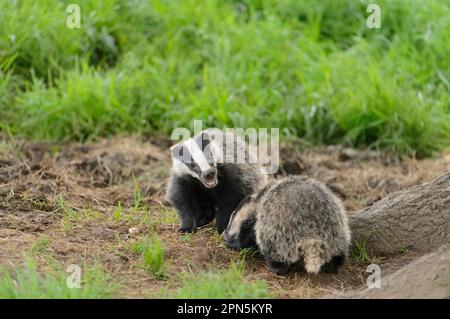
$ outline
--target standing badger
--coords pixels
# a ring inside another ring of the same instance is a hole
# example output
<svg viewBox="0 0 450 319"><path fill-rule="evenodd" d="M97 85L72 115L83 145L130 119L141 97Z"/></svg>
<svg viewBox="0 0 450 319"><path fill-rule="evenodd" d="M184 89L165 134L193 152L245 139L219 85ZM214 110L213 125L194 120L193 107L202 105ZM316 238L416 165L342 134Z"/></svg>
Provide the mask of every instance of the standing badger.
<svg viewBox="0 0 450 319"><path fill-rule="evenodd" d="M308 273L329 272L336 272L343 263L347 254L350 241L350 233L345 213L341 202L321 183L304 176L293 176L268 183L260 192L243 200L233 213L226 231L222 235L228 247L238 249L257 246L264 257L267 265L270 270L279 274L286 274L296 265L302 266Z"/></svg>
<svg viewBox="0 0 450 319"><path fill-rule="evenodd" d="M267 176L264 172L262 167L256 163L256 156L241 137L235 134L223 132L217 129L207 129L190 138L171 147L172 165L170 178L167 190L166 199L177 209L181 222L180 232L192 232L215 219L217 228L220 234L227 227L231 214L243 198L259 190L267 181Z"/></svg>

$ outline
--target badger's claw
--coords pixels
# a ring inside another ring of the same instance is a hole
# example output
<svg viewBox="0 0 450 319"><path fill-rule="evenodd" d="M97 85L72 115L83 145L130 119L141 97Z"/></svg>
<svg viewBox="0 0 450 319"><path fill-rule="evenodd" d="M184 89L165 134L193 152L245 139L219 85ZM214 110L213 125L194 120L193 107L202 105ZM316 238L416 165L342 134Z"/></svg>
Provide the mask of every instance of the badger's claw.
<svg viewBox="0 0 450 319"><path fill-rule="evenodd" d="M183 233L192 233L196 231L196 229L188 227L180 227L178 230L178 232Z"/></svg>

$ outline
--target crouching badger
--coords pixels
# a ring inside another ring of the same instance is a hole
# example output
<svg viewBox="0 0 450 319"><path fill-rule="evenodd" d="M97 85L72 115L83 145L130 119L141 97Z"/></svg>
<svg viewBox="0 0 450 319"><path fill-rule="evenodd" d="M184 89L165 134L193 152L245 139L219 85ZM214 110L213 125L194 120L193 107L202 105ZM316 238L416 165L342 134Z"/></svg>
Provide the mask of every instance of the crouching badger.
<svg viewBox="0 0 450 319"><path fill-rule="evenodd" d="M347 254L350 241L350 233L345 213L341 202L321 183L303 176L292 176L281 180L268 183L260 192L243 200L232 215L228 227L222 235L228 247L238 249L257 246L264 257L267 265L270 270L279 274L286 274L295 266L299 266L309 273L328 272L336 272L343 263Z"/></svg>
<svg viewBox="0 0 450 319"><path fill-rule="evenodd" d="M166 198L177 209L181 222L180 232L192 232L215 219L217 228L220 234L227 227L231 213L245 197L257 191L267 182L267 176L260 165L256 164L255 155L242 138L235 134L223 132L217 129L209 129L171 147L172 165Z"/></svg>

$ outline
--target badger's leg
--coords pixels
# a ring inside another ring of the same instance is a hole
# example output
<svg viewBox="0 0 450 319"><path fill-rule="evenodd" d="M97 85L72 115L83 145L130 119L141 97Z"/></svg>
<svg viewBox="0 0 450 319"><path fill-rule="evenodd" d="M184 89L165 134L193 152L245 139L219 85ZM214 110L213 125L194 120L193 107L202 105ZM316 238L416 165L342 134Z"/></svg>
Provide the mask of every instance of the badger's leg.
<svg viewBox="0 0 450 319"><path fill-rule="evenodd" d="M231 215L240 202L240 200L243 198L239 197L235 198L230 198L229 195L224 195L224 197L219 201L218 205L218 209L215 216L216 220L216 226L219 233L221 233L227 228Z"/></svg>
<svg viewBox="0 0 450 319"><path fill-rule="evenodd" d="M215 215L216 221L216 226L219 233L222 233L227 227L231 216L233 212L237 207L241 201L245 198L245 196L232 187L231 186L224 189L222 189L220 193L217 197L218 199L216 217Z"/></svg>
<svg viewBox="0 0 450 319"><path fill-rule="evenodd" d="M340 254L342 255L335 256L329 261L322 265L320 272L329 273L337 273L340 267L344 264L345 260L345 256L344 254Z"/></svg>
<svg viewBox="0 0 450 319"><path fill-rule="evenodd" d="M181 227L179 228L179 232L195 232L200 225L208 223L212 220L211 213L207 214L205 209L206 203L210 201L201 190L191 181L174 176L169 185L168 194L168 199L175 207L181 221Z"/></svg>
<svg viewBox="0 0 450 319"><path fill-rule="evenodd" d="M292 268L293 268L294 264L292 264L284 262L280 262L274 261L267 257L265 257L265 260L266 264L270 271L282 276L288 274Z"/></svg>
<svg viewBox="0 0 450 319"><path fill-rule="evenodd" d="M197 221L197 217L198 205L196 205L195 201L191 201L187 202L180 199L175 202L174 203L178 213L181 222L181 226L178 230L179 232L186 233L195 232L198 226Z"/></svg>
<svg viewBox="0 0 450 319"><path fill-rule="evenodd" d="M209 223L214 219L215 215L215 210L211 208L205 208L201 213L198 220L197 227L201 227L208 224Z"/></svg>
<svg viewBox="0 0 450 319"><path fill-rule="evenodd" d="M322 266L325 262L331 258L330 254L330 250L328 246L325 241L318 239L304 239L299 242L298 247L300 253L303 254L304 264L305 270L309 273L316 274L320 271Z"/></svg>

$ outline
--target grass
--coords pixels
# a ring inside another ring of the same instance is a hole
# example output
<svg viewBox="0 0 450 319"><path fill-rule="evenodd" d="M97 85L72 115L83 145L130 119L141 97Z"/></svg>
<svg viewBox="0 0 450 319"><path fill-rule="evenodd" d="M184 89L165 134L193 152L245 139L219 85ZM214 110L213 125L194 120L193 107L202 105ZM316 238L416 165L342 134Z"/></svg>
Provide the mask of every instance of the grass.
<svg viewBox="0 0 450 319"><path fill-rule="evenodd" d="M101 220L105 218L105 214L101 212L89 208L85 208L81 210L77 210L70 206L66 201L62 194L58 198L58 210L62 213L61 224L62 228L64 232L70 232L74 226L81 227L80 222L85 221L97 221Z"/></svg>
<svg viewBox="0 0 450 319"><path fill-rule="evenodd" d="M360 242L356 242L351 246L350 253L350 260L356 265L380 264L382 260L382 258L375 256L373 256L367 252L366 248L366 244L365 241L358 241Z"/></svg>
<svg viewBox="0 0 450 319"><path fill-rule="evenodd" d="M182 276L182 283L180 288L174 292L169 293L169 298L188 299L214 299L237 298L270 298L265 281L261 280L251 281L244 279L244 263L232 263L229 268L219 272L209 272L187 275Z"/></svg>
<svg viewBox="0 0 450 319"><path fill-rule="evenodd" d="M58 265L54 265L44 272L40 271L34 260L30 258L26 258L23 264L12 271L0 267L0 299L56 299L103 298L107 298L112 296L117 286L111 279L107 273L98 265L89 267L86 265L82 267L80 288L70 288L67 283L71 273L66 272Z"/></svg>
<svg viewBox="0 0 450 319"><path fill-rule="evenodd" d="M37 254L45 254L47 251L50 243L50 239L46 236L40 236L32 245L31 249L32 253Z"/></svg>
<svg viewBox="0 0 450 319"><path fill-rule="evenodd" d="M156 223L163 225L176 225L178 222L178 215L174 209L169 209L165 207L162 207L158 209L158 213L157 218L155 222Z"/></svg>
<svg viewBox="0 0 450 319"><path fill-rule="evenodd" d="M158 278L165 278L167 271L167 265L165 261L165 254L164 249L161 242L157 236L155 234L149 238L145 237L133 243L129 246L131 251L142 256L142 267L146 270L151 273Z"/></svg>
<svg viewBox="0 0 450 319"><path fill-rule="evenodd" d="M114 209L112 213L112 218L113 222L117 223L118 222L122 219L123 214L123 210L122 203L119 201L117 205Z"/></svg>
<svg viewBox="0 0 450 319"><path fill-rule="evenodd" d="M78 0L82 13L80 29L69 29L65 26L67 1L44 0L39 2L19 1L1 1L0 7L0 74L0 130L34 139L85 141L122 132L154 133L158 130L169 134L174 127L191 127L193 119L205 120L205 126L260 127L279 127L287 135L299 136L314 144L337 143L361 147L381 148L408 155L427 156L450 145L450 38L450 6L447 0L380 0L376 3L381 7L382 25L380 29L367 29L366 24L368 0L318 1L275 0L141 1L114 0L100 1Z"/></svg>
<svg viewBox="0 0 450 319"><path fill-rule="evenodd" d="M134 175L134 173L132 176L133 180L134 192L133 190L134 204L134 209L137 210L138 210L141 204L141 190L137 181Z"/></svg>

